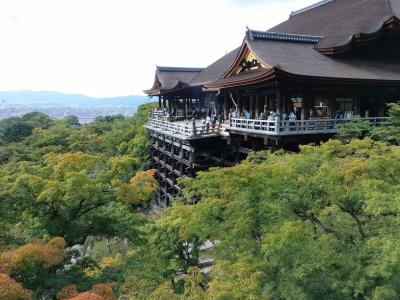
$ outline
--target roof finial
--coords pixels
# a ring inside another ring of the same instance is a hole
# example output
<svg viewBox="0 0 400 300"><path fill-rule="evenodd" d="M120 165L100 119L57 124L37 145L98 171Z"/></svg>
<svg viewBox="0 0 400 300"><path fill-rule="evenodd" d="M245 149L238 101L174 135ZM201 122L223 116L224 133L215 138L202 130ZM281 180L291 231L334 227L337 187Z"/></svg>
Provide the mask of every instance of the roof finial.
<svg viewBox="0 0 400 300"><path fill-rule="evenodd" d="M248 38L251 38L249 39L254 40L253 34L251 29L247 26L246 25L247 33L246 31Z"/></svg>

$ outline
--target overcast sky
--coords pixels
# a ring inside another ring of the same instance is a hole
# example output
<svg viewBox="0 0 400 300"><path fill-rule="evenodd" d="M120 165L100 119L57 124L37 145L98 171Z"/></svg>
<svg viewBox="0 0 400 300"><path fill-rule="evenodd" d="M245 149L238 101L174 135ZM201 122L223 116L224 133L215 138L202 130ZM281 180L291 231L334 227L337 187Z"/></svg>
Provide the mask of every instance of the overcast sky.
<svg viewBox="0 0 400 300"><path fill-rule="evenodd" d="M142 90L152 87L155 65L176 66L205 67L229 51L240 45L244 36L246 26L259 30L265 30L287 19L291 11L313 4L315 0L139 0L0 0L0 90L51 90L69 93L81 93L97 97L142 94Z"/></svg>

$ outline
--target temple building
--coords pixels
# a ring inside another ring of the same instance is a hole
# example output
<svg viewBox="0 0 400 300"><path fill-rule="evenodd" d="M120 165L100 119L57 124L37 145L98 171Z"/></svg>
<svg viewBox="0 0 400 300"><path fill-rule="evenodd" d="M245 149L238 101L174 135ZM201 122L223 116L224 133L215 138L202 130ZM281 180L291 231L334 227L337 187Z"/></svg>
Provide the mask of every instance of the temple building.
<svg viewBox="0 0 400 300"><path fill-rule="evenodd" d="M387 103L400 101L400 0L325 0L291 14L288 20L266 31L247 29L242 44L237 48L206 68L181 68L157 67L153 87L145 92L150 96L158 96L159 106L151 115L147 127L152 133L154 163L157 168L160 185L160 205L166 205L181 192L176 179L183 176L195 176L196 172L214 166L229 166L243 159L249 151L280 147L292 149L301 144L325 140L337 133L337 125L349 122L357 115L377 127L385 119Z"/></svg>

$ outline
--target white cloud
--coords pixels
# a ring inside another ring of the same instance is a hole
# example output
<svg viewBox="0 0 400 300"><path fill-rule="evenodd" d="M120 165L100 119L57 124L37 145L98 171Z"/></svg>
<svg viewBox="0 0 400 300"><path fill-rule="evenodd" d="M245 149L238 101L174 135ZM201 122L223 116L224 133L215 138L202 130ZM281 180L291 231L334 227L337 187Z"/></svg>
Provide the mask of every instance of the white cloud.
<svg viewBox="0 0 400 300"><path fill-rule="evenodd" d="M297 0L273 1L251 0L253 3L262 1L265 5L245 5L244 1L232 0L205 0L201 1L185 0L148 0L144 1L126 0L0 0L0 90L20 89L49 90L103 96L137 94L152 84L155 65L190 66L206 66L241 43L247 26L257 29L267 29L286 19L291 11L312 4L314 0ZM236 6L228 1L243 2Z"/></svg>

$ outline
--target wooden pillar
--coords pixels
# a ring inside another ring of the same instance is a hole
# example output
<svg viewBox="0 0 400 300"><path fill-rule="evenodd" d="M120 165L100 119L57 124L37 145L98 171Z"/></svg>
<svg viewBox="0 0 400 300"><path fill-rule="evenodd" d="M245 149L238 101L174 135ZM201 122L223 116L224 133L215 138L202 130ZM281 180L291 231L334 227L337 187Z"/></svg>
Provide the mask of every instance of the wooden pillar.
<svg viewBox="0 0 400 300"><path fill-rule="evenodd" d="M164 110L166 107L167 109L166 101L166 97L165 96L161 96Z"/></svg>
<svg viewBox="0 0 400 300"><path fill-rule="evenodd" d="M360 93L357 89L355 92L354 99L354 115L360 115L360 111L361 101Z"/></svg>
<svg viewBox="0 0 400 300"><path fill-rule="evenodd" d="M259 100L260 96L259 98L259 94L258 92L255 96L255 119L259 119L258 118L260 114L259 107L260 105Z"/></svg>
<svg viewBox="0 0 400 300"><path fill-rule="evenodd" d="M385 116L386 108L386 94L384 89L380 88L379 90L378 97L378 106L379 104L377 111L377 116L379 117L383 117Z"/></svg>
<svg viewBox="0 0 400 300"><path fill-rule="evenodd" d="M334 118L336 110L335 103L336 105L336 89L332 88L330 91L328 101L328 115L329 115L333 118Z"/></svg>
<svg viewBox="0 0 400 300"><path fill-rule="evenodd" d="M172 118L172 99L173 99L170 95L168 98L168 109L171 120Z"/></svg>
<svg viewBox="0 0 400 300"><path fill-rule="evenodd" d="M229 116L228 105L228 96L225 92L224 94L223 101L224 118L226 120L228 120Z"/></svg>
<svg viewBox="0 0 400 300"><path fill-rule="evenodd" d="M253 97L254 99L253 95L250 95L249 97L248 110L249 114L250 112L250 118L253 119L254 109L254 101Z"/></svg>
<svg viewBox="0 0 400 300"><path fill-rule="evenodd" d="M287 97L287 93L286 89L282 89L280 95L280 108L281 112L279 114L281 118L282 120L283 118L283 114L288 114L287 110L286 112Z"/></svg>
<svg viewBox="0 0 400 300"><path fill-rule="evenodd" d="M160 94L158 97L159 107L160 108L162 108L161 98Z"/></svg>
<svg viewBox="0 0 400 300"><path fill-rule="evenodd" d="M278 115L281 115L282 109L281 111L281 107L282 99L281 101L282 94L283 94L281 90L279 89L276 94L276 99L277 103L276 112Z"/></svg>
<svg viewBox="0 0 400 300"><path fill-rule="evenodd" d="M174 171L175 169L175 157L174 159L175 152L175 148L174 141L172 141L171 150L172 155L171 158L171 164L172 172L172 176L171 176L173 184L176 184L176 180Z"/></svg>
<svg viewBox="0 0 400 300"><path fill-rule="evenodd" d="M241 98L239 93L235 93L237 94L237 98L238 112L238 117L240 117L242 115L243 111L242 99Z"/></svg>
<svg viewBox="0 0 400 300"><path fill-rule="evenodd" d="M310 111L312 103L311 94L310 90L307 87L304 91L304 110L303 108L305 117L306 120L310 118Z"/></svg>
<svg viewBox="0 0 400 300"><path fill-rule="evenodd" d="M187 113L188 109L187 100L185 97L183 100L184 111L183 116L186 121L187 118Z"/></svg>

